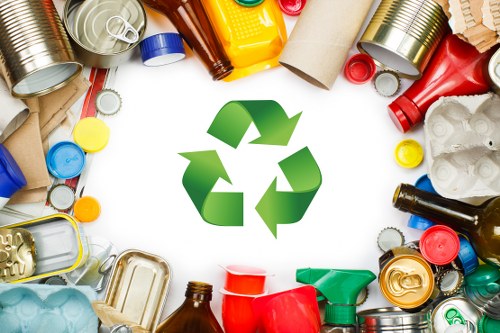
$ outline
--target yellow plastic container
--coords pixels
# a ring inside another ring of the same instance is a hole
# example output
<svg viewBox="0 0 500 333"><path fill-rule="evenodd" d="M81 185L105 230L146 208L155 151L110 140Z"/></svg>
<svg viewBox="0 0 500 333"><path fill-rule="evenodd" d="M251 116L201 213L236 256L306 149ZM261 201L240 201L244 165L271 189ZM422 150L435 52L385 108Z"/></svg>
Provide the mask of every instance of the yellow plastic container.
<svg viewBox="0 0 500 333"><path fill-rule="evenodd" d="M287 39L286 28L282 13L276 0L266 0L260 5L253 7L247 7L240 5L233 0L202 0L213 26L234 68L233 73L223 80L228 81L235 80L278 65L278 59Z"/></svg>

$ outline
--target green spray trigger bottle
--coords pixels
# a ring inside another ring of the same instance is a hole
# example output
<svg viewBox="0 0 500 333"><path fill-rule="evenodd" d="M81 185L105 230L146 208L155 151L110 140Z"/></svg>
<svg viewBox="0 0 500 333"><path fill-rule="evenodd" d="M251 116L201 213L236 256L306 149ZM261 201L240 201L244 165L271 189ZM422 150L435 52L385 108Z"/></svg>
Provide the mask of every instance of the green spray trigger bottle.
<svg viewBox="0 0 500 333"><path fill-rule="evenodd" d="M359 293L367 286L376 279L376 275L368 270L349 270L323 269L303 268L296 271L296 281L302 283L311 285L315 287L327 301L325 308L325 323L322 327L320 333L354 333L357 331L356 308L355 304ZM319 300L323 299L320 296Z"/></svg>

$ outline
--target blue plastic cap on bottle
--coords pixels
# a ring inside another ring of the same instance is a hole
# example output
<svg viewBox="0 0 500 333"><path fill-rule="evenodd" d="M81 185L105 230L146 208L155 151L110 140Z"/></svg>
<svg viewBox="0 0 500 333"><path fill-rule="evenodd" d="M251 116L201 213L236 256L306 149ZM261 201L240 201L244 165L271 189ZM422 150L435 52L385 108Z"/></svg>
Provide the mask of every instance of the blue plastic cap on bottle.
<svg viewBox="0 0 500 333"><path fill-rule="evenodd" d="M435 225L435 223L426 218L414 215L412 215L409 219L407 225L408 227L424 231L431 227Z"/></svg>
<svg viewBox="0 0 500 333"><path fill-rule="evenodd" d="M13 157L4 145L0 144L0 197L6 198L10 198L13 194L23 187L26 186L27 182L22 172L17 163Z"/></svg>
<svg viewBox="0 0 500 333"><path fill-rule="evenodd" d="M462 265L464 271L464 275L467 275L475 271L479 264L477 256L470 242L463 236L459 236L460 244L460 250L458 254L458 258Z"/></svg>
<svg viewBox="0 0 500 333"><path fill-rule="evenodd" d="M74 143L69 141L62 141L51 147L47 155L46 161L48 170L54 177L62 179L70 179L80 175L83 170L86 161L85 154L81 147Z"/></svg>
<svg viewBox="0 0 500 333"><path fill-rule="evenodd" d="M140 47L143 64L151 67L166 65L178 61L185 58L185 51L182 39L178 33L160 33L146 38L140 42Z"/></svg>

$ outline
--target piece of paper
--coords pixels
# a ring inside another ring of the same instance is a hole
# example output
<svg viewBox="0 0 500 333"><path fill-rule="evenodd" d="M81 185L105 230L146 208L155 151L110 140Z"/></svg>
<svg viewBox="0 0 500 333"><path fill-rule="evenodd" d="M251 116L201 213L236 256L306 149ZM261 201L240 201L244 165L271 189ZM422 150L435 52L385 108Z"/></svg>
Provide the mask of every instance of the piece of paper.
<svg viewBox="0 0 500 333"><path fill-rule="evenodd" d="M39 187L41 188L36 188L28 190L21 190L15 193L11 198L8 203L9 205L29 203L43 202L47 200L48 188L46 187Z"/></svg>
<svg viewBox="0 0 500 333"><path fill-rule="evenodd" d="M9 89L7 85L3 79L0 79L0 103L1 107L0 118L0 143L3 142L13 133L25 122L29 115L29 109L27 105L23 103L23 101L15 98L11 96Z"/></svg>
<svg viewBox="0 0 500 333"><path fill-rule="evenodd" d="M323 89L331 89L337 77L342 70L349 51L352 46L371 7L373 0L358 0L354 1L336 0L315 0L308 1L297 22L284 49L279 61L282 65L305 80Z"/></svg>

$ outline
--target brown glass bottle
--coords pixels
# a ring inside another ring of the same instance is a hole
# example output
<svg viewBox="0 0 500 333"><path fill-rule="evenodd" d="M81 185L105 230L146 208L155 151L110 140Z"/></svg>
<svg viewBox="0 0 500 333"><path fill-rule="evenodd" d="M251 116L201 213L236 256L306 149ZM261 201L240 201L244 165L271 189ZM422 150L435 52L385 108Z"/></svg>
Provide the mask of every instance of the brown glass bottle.
<svg viewBox="0 0 500 333"><path fill-rule="evenodd" d="M482 260L500 267L500 197L495 197L485 202L481 205L475 206L454 200L443 198L438 195L420 190L411 185L405 184L401 184L396 190L393 199L393 206L400 210L431 219L435 223L447 225L457 231L467 235L477 254Z"/></svg>
<svg viewBox="0 0 500 333"><path fill-rule="evenodd" d="M183 304L162 323L158 327L155 333L224 333L220 325L211 310L210 303L212 296L212 285L202 282L189 282L185 293L186 299Z"/></svg>
<svg viewBox="0 0 500 333"><path fill-rule="evenodd" d="M201 59L209 71L214 80L220 80L231 74L233 68L211 24L204 8L201 0L142 0L143 3L160 12L167 16L190 47Z"/></svg>

